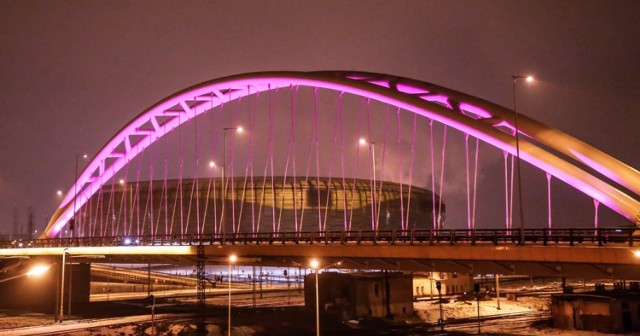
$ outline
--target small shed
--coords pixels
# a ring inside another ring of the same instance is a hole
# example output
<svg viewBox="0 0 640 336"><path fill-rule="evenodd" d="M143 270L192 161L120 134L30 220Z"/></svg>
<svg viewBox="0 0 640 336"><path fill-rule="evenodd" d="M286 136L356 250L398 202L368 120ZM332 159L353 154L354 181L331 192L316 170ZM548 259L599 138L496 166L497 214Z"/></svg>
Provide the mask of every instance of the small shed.
<svg viewBox="0 0 640 336"><path fill-rule="evenodd" d="M321 311L329 311L340 314L345 319L352 319L362 317L381 317L404 316L412 314L413 308L412 275L399 272L368 272L350 273L324 272L318 275L319 293L319 303ZM315 310L315 273L310 273L305 278L305 306L310 310Z"/></svg>
<svg viewBox="0 0 640 336"><path fill-rule="evenodd" d="M640 331L640 293L625 290L607 291L601 291L589 293L553 295L551 305L551 312L555 327L565 329L598 331L608 333L628 333L634 331Z"/></svg>

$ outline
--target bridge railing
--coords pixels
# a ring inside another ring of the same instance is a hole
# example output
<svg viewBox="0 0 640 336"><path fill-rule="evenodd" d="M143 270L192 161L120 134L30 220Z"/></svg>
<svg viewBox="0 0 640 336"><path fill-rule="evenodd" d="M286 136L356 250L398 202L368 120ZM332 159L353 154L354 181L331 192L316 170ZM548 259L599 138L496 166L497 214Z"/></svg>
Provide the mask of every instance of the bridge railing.
<svg viewBox="0 0 640 336"><path fill-rule="evenodd" d="M557 229L479 229L475 230L457 229L435 230L424 229L406 230L350 231L298 232L253 232L191 235L125 237L88 237L24 240L10 240L0 241L0 248L103 246L175 246L242 244L364 244L376 245L380 244L435 245L455 245L459 244L474 245L486 244L501 245L569 245L587 244L596 246L617 245L634 246L635 242L640 242L640 236L634 235L636 228L626 227L622 228L603 228L591 229L579 228Z"/></svg>

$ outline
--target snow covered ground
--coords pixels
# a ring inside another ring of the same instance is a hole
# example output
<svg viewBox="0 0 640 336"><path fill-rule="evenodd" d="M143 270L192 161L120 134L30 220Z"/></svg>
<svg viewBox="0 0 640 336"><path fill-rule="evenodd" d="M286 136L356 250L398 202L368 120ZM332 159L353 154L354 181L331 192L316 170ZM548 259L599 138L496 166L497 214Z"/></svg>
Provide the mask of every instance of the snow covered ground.
<svg viewBox="0 0 640 336"><path fill-rule="evenodd" d="M523 295L527 288L513 286L509 289L506 283L505 292L521 294L513 301L514 295L509 295L512 299L501 298L499 310L496 298L487 298L480 301L480 313L481 317L501 315L524 314L520 317L513 317L507 320L503 319L488 320L481 323L481 333L496 335L532 335L559 336L563 335L594 336L613 335L595 332L558 330L543 324L532 325L530 315L549 314L550 296L531 296ZM470 319L471 323L461 326L450 323L445 326L445 331L455 331L477 334L477 325L473 322L478 313L477 303L471 295L467 297L451 297L442 304L443 320L450 322L456 319ZM8 311L0 312L0 335L11 335L11 332L7 333L7 329L38 325L47 325L54 330L58 324L53 324L52 317L40 314L16 314ZM86 330L68 333L67 335L76 336L103 335L152 335L148 321L121 327L110 327L96 326ZM263 299L257 299L257 307L271 307L300 306L304 305L301 291L297 290L289 293L265 293ZM437 300L425 300L413 303L416 316L415 322L437 323L440 316L440 306ZM189 330L195 330L195 325L187 323L159 325L160 335L176 335L180 333L189 334ZM237 336L252 335L262 328L255 325L238 325L232 330L232 335ZM251 295L235 294L233 300L236 307L251 307L253 302ZM208 305L226 306L228 298L224 296L208 298ZM558 283L538 284L536 289L543 292L557 290ZM218 325L210 324L207 328L211 336L223 335L224 331Z"/></svg>

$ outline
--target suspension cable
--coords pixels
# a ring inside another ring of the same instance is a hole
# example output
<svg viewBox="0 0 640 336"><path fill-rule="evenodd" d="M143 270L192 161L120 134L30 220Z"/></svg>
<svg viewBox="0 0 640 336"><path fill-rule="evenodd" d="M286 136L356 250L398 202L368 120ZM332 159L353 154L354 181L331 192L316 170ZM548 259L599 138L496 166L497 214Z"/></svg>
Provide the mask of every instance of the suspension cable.
<svg viewBox="0 0 640 336"><path fill-rule="evenodd" d="M442 213L443 201L443 184L445 168L446 148L447 126L448 125L444 125L443 132L443 141L441 159L440 185L439 194L440 195L438 213L440 217Z"/></svg>
<svg viewBox="0 0 640 336"><path fill-rule="evenodd" d="M399 164L399 167L403 167L402 153L401 140L401 131L400 110L399 106L396 110L397 134L397 152ZM402 226L405 222L404 215L404 203L403 180L403 175L401 172L400 177L400 222Z"/></svg>
<svg viewBox="0 0 640 336"><path fill-rule="evenodd" d="M272 98L273 94L270 93L269 98L269 155L269 159L271 175L271 184L272 206L272 232L276 232L276 205L275 182L274 178L273 141L273 128L275 116L274 115L274 107L278 107L272 105ZM277 100L279 89L280 88L276 88L275 92L276 100L277 105Z"/></svg>
<svg viewBox="0 0 640 336"><path fill-rule="evenodd" d="M433 119L429 119L429 127L430 131L429 134L430 139L429 144L430 148L431 168L431 181L432 203L432 209L431 209L433 220L433 230L441 229L438 224L437 220L436 211L436 206L435 183L435 166L434 143L434 134L433 123L434 123Z"/></svg>
<svg viewBox="0 0 640 336"><path fill-rule="evenodd" d="M386 152L389 130L389 125L390 105L387 104L385 111L385 125L383 137L382 155L381 162L381 168L379 181L378 196L377 210L376 217L379 223L382 204L383 185L385 178L385 166ZM388 224L388 216L387 218L386 224Z"/></svg>
<svg viewBox="0 0 640 336"><path fill-rule="evenodd" d="M477 137L475 143L476 144L475 151L474 177L473 178L473 192L472 211L472 215L471 220L472 228L475 229L476 225L476 220L475 222L476 217L477 193L478 168L479 156L479 140Z"/></svg>
<svg viewBox="0 0 640 336"><path fill-rule="evenodd" d="M593 200L594 204L594 228L597 230L599 226L598 219L599 219L598 212L600 203L601 202L595 199Z"/></svg>
<svg viewBox="0 0 640 336"><path fill-rule="evenodd" d="M548 211L548 228L551 229L552 227L552 217L551 198L551 180L552 176L551 174L547 172L546 174L547 182L547 187Z"/></svg>
<svg viewBox="0 0 640 336"><path fill-rule="evenodd" d="M471 207L470 184L469 151L469 134L465 133L464 135L465 139L465 163L466 180L467 216L467 229L471 231Z"/></svg>
<svg viewBox="0 0 640 336"><path fill-rule="evenodd" d="M342 186L343 198L342 196L343 210L343 226L344 230L350 230L350 222L347 215L347 186L344 150L345 152L344 129L344 124L342 107L343 103L343 98L344 92L340 92L338 95L336 110L336 115L335 120L339 120L340 143L341 163ZM325 210L325 231L326 229L326 216L327 210ZM353 200L353 188L351 191L351 197ZM328 185L328 188L332 187L332 185ZM328 194L327 199L328 203L329 196ZM330 192L330 189L327 191ZM332 149L332 153L334 152ZM335 132L335 126L334 129ZM334 137L335 140L335 134Z"/></svg>
<svg viewBox="0 0 640 336"><path fill-rule="evenodd" d="M504 165L504 171L505 193L505 226L507 230L511 229L509 218L510 211L509 200L509 177L508 160L509 154L507 151L503 151Z"/></svg>
<svg viewBox="0 0 640 336"><path fill-rule="evenodd" d="M406 212L404 229L407 230L409 229L410 217L411 201L411 197L413 181L413 171L415 159L415 145L416 141L417 119L417 114L414 114L413 131L411 149L411 160L409 174L409 181L407 201L407 207Z"/></svg>
<svg viewBox="0 0 640 336"><path fill-rule="evenodd" d="M319 93L317 87L314 87L314 109L313 114L314 116L315 140L316 175L317 203L318 226L318 230L326 232L326 226L323 230L321 212L321 204L320 181L320 154L318 121L318 99ZM329 197L331 190L329 185L326 186L327 194L327 200ZM334 137L334 143L335 141L335 135ZM331 156L333 160L333 155L331 155Z"/></svg>

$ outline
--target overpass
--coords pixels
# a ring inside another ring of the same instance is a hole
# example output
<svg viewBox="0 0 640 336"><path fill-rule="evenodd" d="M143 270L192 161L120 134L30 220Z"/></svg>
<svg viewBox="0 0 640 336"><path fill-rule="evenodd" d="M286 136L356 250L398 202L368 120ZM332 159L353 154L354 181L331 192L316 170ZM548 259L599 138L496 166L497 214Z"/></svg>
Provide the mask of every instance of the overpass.
<svg viewBox="0 0 640 336"><path fill-rule="evenodd" d="M208 264L227 264L229 255L236 254L241 265L288 266L307 265L310 259L319 258L325 265L341 262L341 269L382 269L391 270L485 274L515 274L552 277L630 279L640 279L640 260L634 251L640 251L640 237L634 235L635 230L629 228L593 229L526 229L523 233L526 242L520 244L520 230L436 230L336 232L320 233L314 232L294 233L228 234L206 237L190 237L158 239L147 237L131 242L125 237L61 239L36 240L25 244L26 248L13 248L10 242L4 242L0 254L2 258L24 257L56 263L65 252L77 262L170 264L195 265L200 257Z"/></svg>

